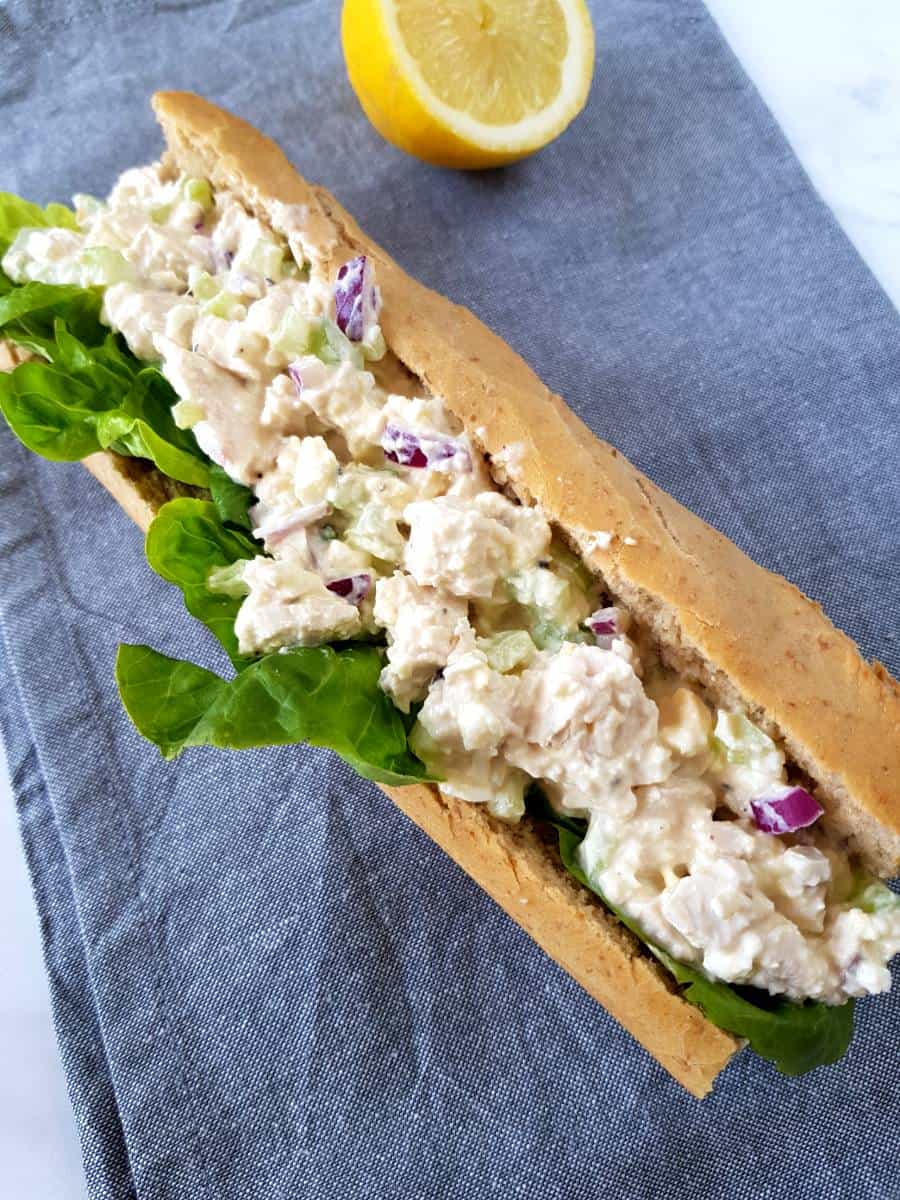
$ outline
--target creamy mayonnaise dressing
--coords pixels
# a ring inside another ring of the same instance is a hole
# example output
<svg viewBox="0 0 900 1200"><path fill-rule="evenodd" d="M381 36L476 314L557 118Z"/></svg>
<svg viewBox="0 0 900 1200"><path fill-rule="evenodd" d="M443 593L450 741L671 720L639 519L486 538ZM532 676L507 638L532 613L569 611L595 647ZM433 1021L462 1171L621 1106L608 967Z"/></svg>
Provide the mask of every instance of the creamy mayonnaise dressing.
<svg viewBox="0 0 900 1200"><path fill-rule="evenodd" d="M79 232L59 229L21 231L2 262L11 279L103 286L105 320L141 359L157 361L179 396L174 418L232 478L254 489L254 530L265 551L222 584L245 595L236 623L240 650L249 655L377 633L388 642L381 685L404 712L420 704L411 744L444 779L442 790L512 821L523 815L525 788L538 780L557 809L587 820L581 865L604 895L672 955L724 980L831 1003L890 987L886 962L900 947L900 907L887 889L860 874L813 829L780 838L756 828L750 802L786 781L785 759L776 745L739 712L715 712L695 690L678 684L614 609L602 609L612 626L584 622L604 601L599 584L557 539L539 508L517 505L495 487L476 448L438 397L391 394L379 381L384 338L372 317L354 343L335 324L334 282L317 247L329 230L310 228L310 212L278 206L278 232L247 212L233 194L152 167L125 172L106 203L76 197ZM613 535L597 531L593 544L605 548ZM513 464L525 447L511 447L506 457Z"/></svg>

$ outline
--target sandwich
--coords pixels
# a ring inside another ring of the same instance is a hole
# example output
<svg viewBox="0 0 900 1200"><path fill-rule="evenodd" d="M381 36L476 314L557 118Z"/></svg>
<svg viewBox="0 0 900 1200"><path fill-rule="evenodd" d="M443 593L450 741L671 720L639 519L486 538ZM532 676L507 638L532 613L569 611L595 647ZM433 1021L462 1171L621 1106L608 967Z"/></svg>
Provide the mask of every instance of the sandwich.
<svg viewBox="0 0 900 1200"><path fill-rule="evenodd" d="M231 662L220 674L141 645L120 646L115 672L123 704L137 731L169 758L196 746L231 750L304 741L334 752L379 786L693 1095L704 1096L730 1058L745 1046L790 1075L837 1061L851 1043L854 1000L890 988L889 960L900 948L900 900L885 883L900 863L900 689L879 663L867 663L815 604L669 497L588 429L508 346L468 312L410 279L327 192L304 181L275 144L243 122L191 93L160 93L153 100L168 146L159 163L125 171L105 201L79 194L72 209L0 194L0 408L13 433L31 450L55 461L82 461L145 532L148 564L182 591L187 613L207 626Z"/></svg>

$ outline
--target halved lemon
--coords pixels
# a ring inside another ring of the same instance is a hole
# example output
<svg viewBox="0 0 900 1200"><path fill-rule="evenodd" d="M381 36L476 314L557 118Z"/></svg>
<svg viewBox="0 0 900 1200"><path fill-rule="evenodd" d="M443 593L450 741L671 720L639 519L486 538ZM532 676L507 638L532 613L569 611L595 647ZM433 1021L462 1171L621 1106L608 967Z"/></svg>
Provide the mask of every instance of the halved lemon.
<svg viewBox="0 0 900 1200"><path fill-rule="evenodd" d="M584 0L345 0L342 15L342 39L349 77L362 106L374 126L390 143L434 165L473 168L501 165L525 157L557 137L585 106L594 64L594 32Z"/></svg>

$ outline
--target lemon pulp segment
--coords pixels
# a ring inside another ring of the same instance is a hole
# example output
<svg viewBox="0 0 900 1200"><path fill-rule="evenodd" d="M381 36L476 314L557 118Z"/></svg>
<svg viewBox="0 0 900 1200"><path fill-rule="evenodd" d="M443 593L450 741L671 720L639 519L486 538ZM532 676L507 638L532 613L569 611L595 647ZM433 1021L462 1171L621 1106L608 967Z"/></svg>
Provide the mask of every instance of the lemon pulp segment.
<svg viewBox="0 0 900 1200"><path fill-rule="evenodd" d="M594 48L593 30L584 0L344 0L342 35L349 77L366 114L386 139L408 152L435 164L468 167L499 165L528 155L558 136L585 105L593 70Z"/></svg>

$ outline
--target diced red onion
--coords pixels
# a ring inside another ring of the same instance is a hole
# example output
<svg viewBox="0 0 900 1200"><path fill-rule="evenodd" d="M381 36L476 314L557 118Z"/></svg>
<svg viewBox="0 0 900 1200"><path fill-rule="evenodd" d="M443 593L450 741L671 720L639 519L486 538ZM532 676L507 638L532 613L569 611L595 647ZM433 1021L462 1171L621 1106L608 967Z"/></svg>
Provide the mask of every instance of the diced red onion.
<svg viewBox="0 0 900 1200"><path fill-rule="evenodd" d="M454 460L454 466L461 471L468 472L472 469L471 459L467 449L460 441L435 435L418 435L393 424L388 424L380 441L387 459L399 465L414 468L431 467Z"/></svg>
<svg viewBox="0 0 900 1200"><path fill-rule="evenodd" d="M620 633L619 622L619 613L617 607L609 607L597 610L584 620L584 625L598 637L614 637Z"/></svg>
<svg viewBox="0 0 900 1200"><path fill-rule="evenodd" d="M326 583L326 588L353 605L359 606L369 594L372 586L372 578L367 572L346 577L339 578Z"/></svg>
<svg viewBox="0 0 900 1200"><path fill-rule="evenodd" d="M287 369L287 373L294 384L297 391L298 395L302 395L304 384L301 370L298 364L292 362Z"/></svg>
<svg viewBox="0 0 900 1200"><path fill-rule="evenodd" d="M790 833L813 824L822 814L824 810L815 798L803 788L786 786L776 788L762 796L752 799L750 803L754 821L758 829L765 833L778 834Z"/></svg>
<svg viewBox="0 0 900 1200"><path fill-rule="evenodd" d="M330 507L327 502L323 501L303 506L293 511L286 519L279 521L268 519L255 524L259 509L258 505L251 509L249 514L254 526L254 536L270 545L275 545L293 533L314 523L328 514Z"/></svg>
<svg viewBox="0 0 900 1200"><path fill-rule="evenodd" d="M458 443L448 440L432 440L427 451L430 463L438 462L453 458L460 453L461 448Z"/></svg>
<svg viewBox="0 0 900 1200"><path fill-rule="evenodd" d="M339 270L335 287L335 300L336 322L340 330L352 341L362 341L369 326L377 322L381 303L380 294L374 279L374 271L364 254L343 264Z"/></svg>
<svg viewBox="0 0 900 1200"><path fill-rule="evenodd" d="M211 264L210 271L213 275L217 275L222 272L230 270L232 264L235 256L233 252L227 250L223 251L209 242L208 247L209 260Z"/></svg>
<svg viewBox="0 0 900 1200"><path fill-rule="evenodd" d="M328 377L329 368L318 359L312 356L308 355L288 365L287 372L294 385L298 395L302 395L304 387L315 388L322 387Z"/></svg>
<svg viewBox="0 0 900 1200"><path fill-rule="evenodd" d="M397 426L389 424L386 428L381 440L381 444L387 458L391 461L404 466L418 468L424 468L428 466L428 459L417 436Z"/></svg>

